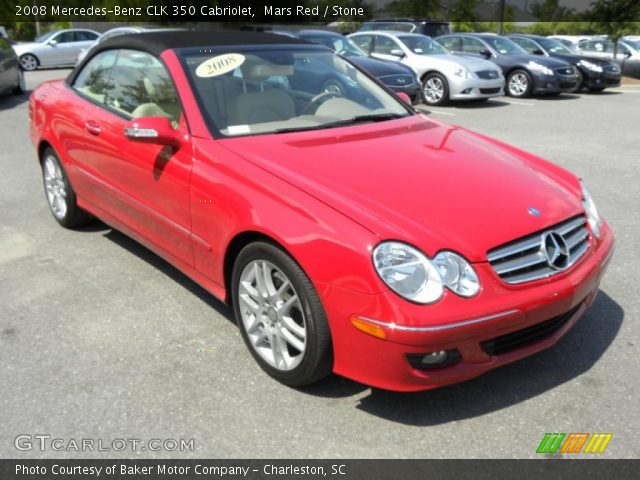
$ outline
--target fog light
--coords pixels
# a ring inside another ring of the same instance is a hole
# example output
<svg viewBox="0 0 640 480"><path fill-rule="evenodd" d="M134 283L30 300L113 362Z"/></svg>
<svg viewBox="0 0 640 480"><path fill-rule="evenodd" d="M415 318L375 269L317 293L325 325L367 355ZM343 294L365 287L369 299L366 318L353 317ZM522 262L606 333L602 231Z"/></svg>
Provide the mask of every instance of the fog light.
<svg viewBox="0 0 640 480"><path fill-rule="evenodd" d="M462 358L460 352L456 349L450 349L452 350L430 352L425 354L408 354L407 359L412 367L419 370L425 370L445 367L453 365L461 361Z"/></svg>
<svg viewBox="0 0 640 480"><path fill-rule="evenodd" d="M472 89L473 88L466 88L468 89L464 89L461 93L462 94L467 94L471 93Z"/></svg>
<svg viewBox="0 0 640 480"><path fill-rule="evenodd" d="M448 351L439 351L437 352L432 352L426 355L422 358L421 363L427 366L433 366L442 363L447 359L448 355Z"/></svg>

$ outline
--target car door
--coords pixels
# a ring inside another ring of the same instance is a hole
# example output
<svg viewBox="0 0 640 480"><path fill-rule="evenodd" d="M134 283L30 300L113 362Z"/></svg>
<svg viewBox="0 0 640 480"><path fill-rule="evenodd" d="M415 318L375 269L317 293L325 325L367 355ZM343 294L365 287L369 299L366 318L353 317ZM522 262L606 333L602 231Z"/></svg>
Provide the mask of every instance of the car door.
<svg viewBox="0 0 640 480"><path fill-rule="evenodd" d="M63 31L49 39L45 45L43 45L41 53L38 55L41 65L65 65L75 63L75 59L73 56L75 35L73 31ZM69 61L70 58L74 58L74 60Z"/></svg>
<svg viewBox="0 0 640 480"><path fill-rule="evenodd" d="M65 64L75 64L80 53L91 46L97 39L99 35L91 31L79 30L74 31L73 42L71 42L69 48L65 52Z"/></svg>
<svg viewBox="0 0 640 480"><path fill-rule="evenodd" d="M374 40L371 57L372 56L379 59L398 62L402 62L403 57L394 53L403 53L403 50L398 42L393 38L382 35L374 35Z"/></svg>
<svg viewBox="0 0 640 480"><path fill-rule="evenodd" d="M129 140L124 135L124 130L130 119L148 116L164 116L170 119L178 135L182 137L188 133L178 97L169 74L160 60L147 53L131 50L118 50L115 64L108 70L108 78L99 78L97 87L90 90L74 83L74 87L89 101L94 104L87 114L83 126L86 132L86 154L82 168L95 186L94 192L84 192L97 207L147 241L188 266L193 266L193 254L190 238L189 183L193 157L190 144L185 142L178 148Z"/></svg>

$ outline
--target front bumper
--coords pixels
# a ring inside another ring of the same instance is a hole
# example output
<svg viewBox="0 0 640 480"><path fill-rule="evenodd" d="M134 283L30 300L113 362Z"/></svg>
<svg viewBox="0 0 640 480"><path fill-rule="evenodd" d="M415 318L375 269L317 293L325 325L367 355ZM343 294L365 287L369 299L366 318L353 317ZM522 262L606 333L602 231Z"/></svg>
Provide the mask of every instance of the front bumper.
<svg viewBox="0 0 640 480"><path fill-rule="evenodd" d="M554 345L574 324L595 299L599 284L613 251L613 236L605 224L602 239L595 243L592 237L589 249L579 262L568 270L546 279L515 286L502 282L487 262L474 265L483 285L482 291L473 299L463 299L447 292L442 300L433 305L415 305L403 300L391 292L374 295L365 295L322 284L319 289L330 322L334 347L334 372L363 383L388 390L413 391L430 389L470 379L497 367L520 359ZM502 336L562 317L562 323L548 335L504 353L491 354L492 350L486 345ZM449 366L427 370L416 369L410 364L407 356L413 354L423 355L443 350L457 350L461 357L459 362ZM372 320L383 326L386 336L384 340L357 330L349 321L353 316Z"/></svg>
<svg viewBox="0 0 640 480"><path fill-rule="evenodd" d="M577 74L569 75L561 75L556 73L553 75L545 75L541 73L534 73L533 76L534 84L532 93L536 94L553 93L568 92L574 90L577 84L578 80Z"/></svg>
<svg viewBox="0 0 640 480"><path fill-rule="evenodd" d="M586 69L581 69L585 78L584 82L584 86L588 88L597 88L616 87L620 85L621 81L621 72L614 73L606 70L602 72L596 72Z"/></svg>
<svg viewBox="0 0 640 480"><path fill-rule="evenodd" d="M469 100L496 97L504 94L505 79L502 76L495 79L481 79L477 78L473 79L449 79L450 97L451 100Z"/></svg>

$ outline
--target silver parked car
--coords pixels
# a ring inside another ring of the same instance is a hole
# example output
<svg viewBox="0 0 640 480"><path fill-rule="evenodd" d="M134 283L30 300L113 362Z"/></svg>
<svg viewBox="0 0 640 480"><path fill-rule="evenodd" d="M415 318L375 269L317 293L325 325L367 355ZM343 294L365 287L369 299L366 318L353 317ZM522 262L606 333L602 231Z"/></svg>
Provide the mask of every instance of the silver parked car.
<svg viewBox="0 0 640 480"><path fill-rule="evenodd" d="M374 31L376 32L357 32L348 37L373 57L400 62L412 68L422 83L424 102L430 105L442 105L451 100L482 100L503 95L505 81L501 70L490 61L451 54L446 48L426 35L401 32Z"/></svg>
<svg viewBox="0 0 640 480"><path fill-rule="evenodd" d="M33 42L17 44L13 47L20 60L21 65L24 70L31 71L37 69L38 67L71 66L75 65L79 53L90 45L99 37L99 33L91 30L83 29L67 29L49 32L39 37Z"/></svg>

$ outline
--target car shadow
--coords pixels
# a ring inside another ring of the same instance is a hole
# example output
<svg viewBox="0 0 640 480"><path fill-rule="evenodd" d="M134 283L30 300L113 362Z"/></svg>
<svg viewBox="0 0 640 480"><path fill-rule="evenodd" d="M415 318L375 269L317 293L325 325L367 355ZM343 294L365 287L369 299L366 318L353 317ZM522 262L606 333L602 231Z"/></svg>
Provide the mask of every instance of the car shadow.
<svg viewBox="0 0 640 480"><path fill-rule="evenodd" d="M28 101L29 99L30 91L26 91L28 92L18 95L9 93L4 95L0 95L0 111L4 110L8 110L16 107Z"/></svg>
<svg viewBox="0 0 640 480"><path fill-rule="evenodd" d="M196 296L219 314L232 323L236 324L231 308L224 303L220 301L210 293L175 267L147 248L131 238L120 232L111 228L101 222L97 222L103 225L106 230L103 236L147 263Z"/></svg>
<svg viewBox="0 0 640 480"><path fill-rule="evenodd" d="M509 105L509 103L493 98L486 101L477 101L459 102L453 103L449 105L457 109L469 110L476 109L483 109L500 107L504 107Z"/></svg>
<svg viewBox="0 0 640 480"><path fill-rule="evenodd" d="M620 329L624 316L623 308L601 290L592 306L569 332L553 347L521 360L494 370L474 379L458 384L438 389L414 393L398 393L367 387L358 383L336 376L324 382L303 389L306 393L329 398L347 397L369 390L369 394L360 399L356 409L387 420L413 426L431 426L483 415L512 406L535 397L574 379L590 370L606 351L615 339Z"/></svg>
<svg viewBox="0 0 640 480"><path fill-rule="evenodd" d="M602 96L619 95L624 94L624 92L618 91L606 90L598 92L596 91L591 91L587 90L580 93L584 95L595 96Z"/></svg>
<svg viewBox="0 0 640 480"><path fill-rule="evenodd" d="M566 93L559 93L561 94L549 95L539 95L535 97L536 100L547 101L560 101L575 100L580 98L580 94Z"/></svg>

